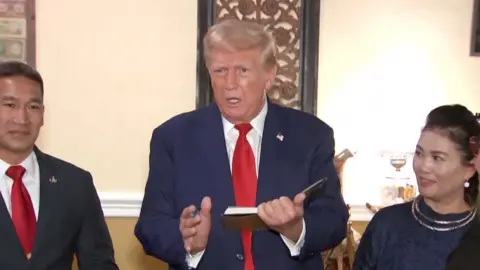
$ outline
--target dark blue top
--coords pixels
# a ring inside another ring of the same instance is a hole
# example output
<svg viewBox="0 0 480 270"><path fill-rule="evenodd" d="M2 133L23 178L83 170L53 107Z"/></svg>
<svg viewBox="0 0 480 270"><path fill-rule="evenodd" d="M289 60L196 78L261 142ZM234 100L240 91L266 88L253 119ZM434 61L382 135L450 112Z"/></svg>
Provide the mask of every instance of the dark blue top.
<svg viewBox="0 0 480 270"><path fill-rule="evenodd" d="M361 241L357 250L353 270L444 270L448 257L457 246L460 240L470 225L452 231L442 232L429 229L421 225L414 217L411 210L412 202L407 203L399 204L384 208L375 214L362 237ZM458 220L467 216L469 212L454 214L441 215L435 212L421 199L419 205L420 212L431 219L440 220Z"/></svg>

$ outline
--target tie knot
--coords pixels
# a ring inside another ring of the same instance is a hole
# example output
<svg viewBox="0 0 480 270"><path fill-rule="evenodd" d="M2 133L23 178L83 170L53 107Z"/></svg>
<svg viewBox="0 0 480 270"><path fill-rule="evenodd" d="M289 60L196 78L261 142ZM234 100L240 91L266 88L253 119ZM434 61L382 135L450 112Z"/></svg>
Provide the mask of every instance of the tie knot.
<svg viewBox="0 0 480 270"><path fill-rule="evenodd" d="M15 181L21 180L25 172L25 168L19 165L15 165L17 166L13 166L9 167L7 171L6 170L6 175Z"/></svg>
<svg viewBox="0 0 480 270"><path fill-rule="evenodd" d="M235 125L235 127L238 131L239 129L240 136L246 136L247 133L253 128L250 123L242 123L244 124L239 124Z"/></svg>

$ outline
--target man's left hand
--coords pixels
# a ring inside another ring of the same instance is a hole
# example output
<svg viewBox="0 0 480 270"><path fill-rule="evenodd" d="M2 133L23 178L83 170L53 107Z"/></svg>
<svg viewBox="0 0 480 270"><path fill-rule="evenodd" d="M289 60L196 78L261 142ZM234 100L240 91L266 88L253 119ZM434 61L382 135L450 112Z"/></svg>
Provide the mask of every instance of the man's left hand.
<svg viewBox="0 0 480 270"><path fill-rule="evenodd" d="M286 237L294 242L297 242L301 235L303 228L303 219L304 211L303 204L306 196L302 193L296 195L293 201L286 197L281 197L277 199L263 203L258 206L258 215L267 226L273 230Z"/></svg>

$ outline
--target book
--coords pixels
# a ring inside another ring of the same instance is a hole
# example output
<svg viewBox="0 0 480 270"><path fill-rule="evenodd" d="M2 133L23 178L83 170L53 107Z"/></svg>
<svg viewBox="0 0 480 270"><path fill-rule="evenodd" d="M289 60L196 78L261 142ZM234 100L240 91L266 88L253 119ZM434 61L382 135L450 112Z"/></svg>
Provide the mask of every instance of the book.
<svg viewBox="0 0 480 270"><path fill-rule="evenodd" d="M264 229L268 228L265 224L258 215L258 211L257 207L249 207L229 206L224 212L221 217L222 222L224 227L234 230L246 231L250 231ZM314 193L322 188L327 179L326 177L317 181L302 191L306 196L305 200L311 197L313 193Z"/></svg>
<svg viewBox="0 0 480 270"><path fill-rule="evenodd" d="M244 207L230 206L225 210L224 215L242 215L257 214L258 211L256 207Z"/></svg>
<svg viewBox="0 0 480 270"><path fill-rule="evenodd" d="M250 231L262 229L266 229L267 227L265 223L261 219L258 215L257 207L241 207L229 206L225 211L221 218L224 226L229 229L243 231Z"/></svg>

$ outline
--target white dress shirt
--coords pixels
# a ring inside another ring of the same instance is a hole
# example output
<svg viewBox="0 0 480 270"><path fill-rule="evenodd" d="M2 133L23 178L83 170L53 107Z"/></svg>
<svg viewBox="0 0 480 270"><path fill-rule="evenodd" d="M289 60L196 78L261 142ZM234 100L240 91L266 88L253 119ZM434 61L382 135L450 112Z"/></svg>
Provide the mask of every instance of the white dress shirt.
<svg viewBox="0 0 480 270"><path fill-rule="evenodd" d="M13 165L20 165L26 169L25 173L23 176L22 180L30 196L33 206L36 218L38 220L39 207L40 191L40 173L38 162L36 156L33 151L22 163ZM7 176L6 172L11 165L0 159L0 191L5 203L7 209L11 216L11 193L12 187L14 180Z"/></svg>
<svg viewBox="0 0 480 270"><path fill-rule="evenodd" d="M257 178L258 174L260 157L262 136L266 117L268 109L268 104L266 101L265 104L261 111L251 122L252 128L247 135L247 139L254 153L256 164ZM235 125L231 123L222 116L222 120L226 143L226 147L230 164L230 169L232 169L232 165L233 155L239 135L239 131L233 126ZM305 227L305 223L303 220L303 227L301 235L299 239L296 243L280 234L282 239L290 251L291 256L298 256L303 245L306 231ZM194 255L187 254L187 263L190 268L196 268L198 265L204 253L204 250Z"/></svg>

